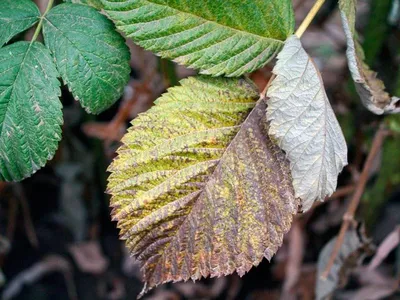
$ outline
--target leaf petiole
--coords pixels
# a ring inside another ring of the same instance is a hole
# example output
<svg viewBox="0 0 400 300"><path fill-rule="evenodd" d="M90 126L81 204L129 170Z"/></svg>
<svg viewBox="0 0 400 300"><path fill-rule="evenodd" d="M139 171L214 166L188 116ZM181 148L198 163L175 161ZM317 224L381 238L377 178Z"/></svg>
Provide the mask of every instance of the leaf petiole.
<svg viewBox="0 0 400 300"><path fill-rule="evenodd" d="M45 11L40 18L40 20L32 38L31 43L32 43L36 40L39 35L42 28L44 18L51 9L54 3L54 0L49 0Z"/></svg>
<svg viewBox="0 0 400 300"><path fill-rule="evenodd" d="M310 11L297 30L295 34L299 39L300 39L303 34L311 23L314 18L322 6L324 4L325 0L317 0L313 7L312 7ZM272 74L272 75L268 83L263 90L260 97L265 98L266 96L267 91L272 82L275 78L275 74Z"/></svg>
<svg viewBox="0 0 400 300"><path fill-rule="evenodd" d="M322 6L324 4L325 0L317 0L313 7L312 7L310 11L297 30L295 34L298 38L302 38L301 37L311 23L314 18Z"/></svg>

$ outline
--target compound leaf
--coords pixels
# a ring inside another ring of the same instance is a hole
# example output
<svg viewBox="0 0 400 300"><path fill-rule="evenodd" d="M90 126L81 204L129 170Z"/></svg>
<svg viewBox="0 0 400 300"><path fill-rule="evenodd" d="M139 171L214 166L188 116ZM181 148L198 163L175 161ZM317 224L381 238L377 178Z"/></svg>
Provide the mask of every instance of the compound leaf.
<svg viewBox="0 0 400 300"><path fill-rule="evenodd" d="M59 140L61 139L62 107L59 97L61 94L58 73L48 50L40 43L18 42L0 49L0 174L0 180L21 180L35 172L40 168L45 165L46 161L52 158L57 148Z"/></svg>
<svg viewBox="0 0 400 300"><path fill-rule="evenodd" d="M347 147L339 124L331 107L325 91L321 77L314 63L302 47L301 42L295 35L287 40L283 49L278 56L278 61L273 71L276 76L268 91L268 98L267 118L271 123L269 133L276 140L278 145L285 151L289 160L296 196L302 199L302 210L308 210L315 200L322 200L333 193L336 188L338 175L347 163Z"/></svg>
<svg viewBox="0 0 400 300"><path fill-rule="evenodd" d="M152 51L165 58L172 59L181 64L201 70L201 73L217 76L224 75L231 77L254 71L267 63L278 53L287 37L293 33L294 19L292 4L290 0L230 0L205 0L201 1L183 0L130 0L126 1L102 0L107 13L116 23L118 28L124 32L138 44L148 50Z"/></svg>
<svg viewBox="0 0 400 300"><path fill-rule="evenodd" d="M182 86L173 88L159 99L154 107L134 120L128 133L123 139L123 145L118 151L119 155L110 167L109 191L112 195L113 216L121 230L121 237L126 240L131 252L141 263L146 283L143 293L161 283L230 274L236 270L241 276L254 265L258 265L263 257L270 259L282 242L283 236L290 227L292 216L297 212L298 201L294 196L288 164L282 151L267 138L268 124L265 119L265 103L262 99L256 104L259 95L254 85L245 79L236 80L224 78L199 77L182 80Z"/></svg>
<svg viewBox="0 0 400 300"><path fill-rule="evenodd" d="M108 108L120 97L129 78L130 69L129 64L130 55L124 39L116 30L112 22L93 8L84 5L65 3L54 7L45 17L43 27L45 43L54 56L57 67L63 80L68 86L74 96L88 112L97 114Z"/></svg>
<svg viewBox="0 0 400 300"><path fill-rule="evenodd" d="M30 0L1 0L0 3L0 48L5 44L13 37L17 34L29 28L35 24L39 20L40 16L40 12L37 6Z"/></svg>
<svg viewBox="0 0 400 300"><path fill-rule="evenodd" d="M385 113L396 113L400 112L400 98L393 96L392 98L385 90L385 86L383 82L377 78L377 74L369 68L369 67L364 61L364 53L362 48L357 39L357 33L355 29L356 9L356 0L340 0L339 5L341 12L341 16L343 25L347 40L347 55L348 63L351 75L355 83L356 89L361 99L364 106L372 112L379 115Z"/></svg>

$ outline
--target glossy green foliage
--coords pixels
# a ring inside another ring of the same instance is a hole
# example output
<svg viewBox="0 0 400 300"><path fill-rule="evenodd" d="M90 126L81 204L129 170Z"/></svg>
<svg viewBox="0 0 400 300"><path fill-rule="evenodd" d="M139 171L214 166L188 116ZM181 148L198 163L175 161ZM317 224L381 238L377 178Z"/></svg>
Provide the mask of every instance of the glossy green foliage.
<svg viewBox="0 0 400 300"><path fill-rule="evenodd" d="M124 87L128 80L130 71L129 62L130 57L128 48L122 36L116 31L113 23L93 8L86 6L66 3L56 6L45 16L43 28L45 43L54 56L57 67L63 80L74 96L88 112L97 114L103 111L115 102L122 94Z"/></svg>
<svg viewBox="0 0 400 300"><path fill-rule="evenodd" d="M266 105L263 99L257 102L259 95L253 84L245 79L199 77L184 80L181 87L172 88L156 102L156 106L133 121L132 126L122 141L123 145L118 151L118 158L110 165L109 191L112 195L113 216L121 230L121 237L126 240L131 252L141 263L144 273L145 284L144 292L163 282L196 279L203 277L227 275L235 271L242 275L261 262L263 257L270 259L281 244L285 233L289 230L293 215L297 212L299 201L294 195L288 163L283 152L268 137L268 124L265 118Z"/></svg>
<svg viewBox="0 0 400 300"><path fill-rule="evenodd" d="M200 69L202 74L237 76L253 71L263 66L268 62L278 53L287 37L293 33L294 17L291 0L250 0L246 1L238 0L206 0L202 1L182 0L102 0L107 13L115 22L119 28L135 41L139 45L160 55L192 68Z"/></svg>
<svg viewBox="0 0 400 300"><path fill-rule="evenodd" d="M48 10L41 16L39 10L31 0L0 0L0 180L13 181L21 180L29 176L45 165L46 161L52 158L61 139L62 107L59 98L61 94L59 76L63 79L76 99L78 99L88 112L98 113L109 107L120 97L129 78L130 68L129 63L130 55L124 39L116 30L114 25L103 15L89 6L69 3L60 5ZM34 36L34 40L43 28L45 45L39 42L19 42L1 47L17 34L35 24L41 18Z"/></svg>
<svg viewBox="0 0 400 300"><path fill-rule="evenodd" d="M61 138L62 106L59 97L61 93L58 73L48 50L40 43L19 42L0 49L0 174L0 180L21 180L44 166L47 160L52 158L58 146L58 142Z"/></svg>
<svg viewBox="0 0 400 300"><path fill-rule="evenodd" d="M1 47L17 34L29 28L35 24L38 20L40 16L40 12L37 6L30 0L0 0L0 47Z"/></svg>

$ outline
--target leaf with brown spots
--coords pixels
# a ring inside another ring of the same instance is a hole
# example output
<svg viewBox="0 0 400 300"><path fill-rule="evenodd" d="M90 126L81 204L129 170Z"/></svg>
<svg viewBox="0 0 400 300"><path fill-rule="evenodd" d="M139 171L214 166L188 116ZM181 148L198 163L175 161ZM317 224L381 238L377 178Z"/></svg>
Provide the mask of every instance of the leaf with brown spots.
<svg viewBox="0 0 400 300"><path fill-rule="evenodd" d="M293 215L297 212L299 201L295 199L288 164L283 153L268 137L268 123L265 119L266 104L263 99L257 102L259 96L253 83L246 79L196 77L183 80L180 87L172 88L157 101L157 105L133 121L133 125L123 140L123 146L118 150L119 155L110 167L109 191L112 195L113 216L132 254L141 262L145 283L143 293L160 284L167 282L227 275L236 271L242 276L264 258L270 259L282 243L283 235L289 230Z"/></svg>

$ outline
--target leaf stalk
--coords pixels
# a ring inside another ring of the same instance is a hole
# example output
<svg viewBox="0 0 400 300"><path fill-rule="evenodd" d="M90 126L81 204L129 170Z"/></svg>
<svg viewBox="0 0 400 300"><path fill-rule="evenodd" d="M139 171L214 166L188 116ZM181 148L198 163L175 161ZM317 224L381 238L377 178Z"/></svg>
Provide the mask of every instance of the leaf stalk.
<svg viewBox="0 0 400 300"><path fill-rule="evenodd" d="M322 6L324 4L325 0L317 0L313 7L312 7L310 11L297 30L295 34L298 38L302 38L301 37L311 23Z"/></svg>
<svg viewBox="0 0 400 300"><path fill-rule="evenodd" d="M31 43L32 43L36 40L40 33L42 28L43 22L44 19L47 14L51 9L53 7L54 1L55 0L49 0L45 11L40 18L40 20L32 38Z"/></svg>
<svg viewBox="0 0 400 300"><path fill-rule="evenodd" d="M312 7L310 11L297 30L295 34L299 39L300 39L303 34L311 23L318 12L326 0L317 0L313 7ZM272 74L272 75L268 83L265 87L261 93L261 98L265 98L268 90L272 82L275 78L275 74Z"/></svg>

